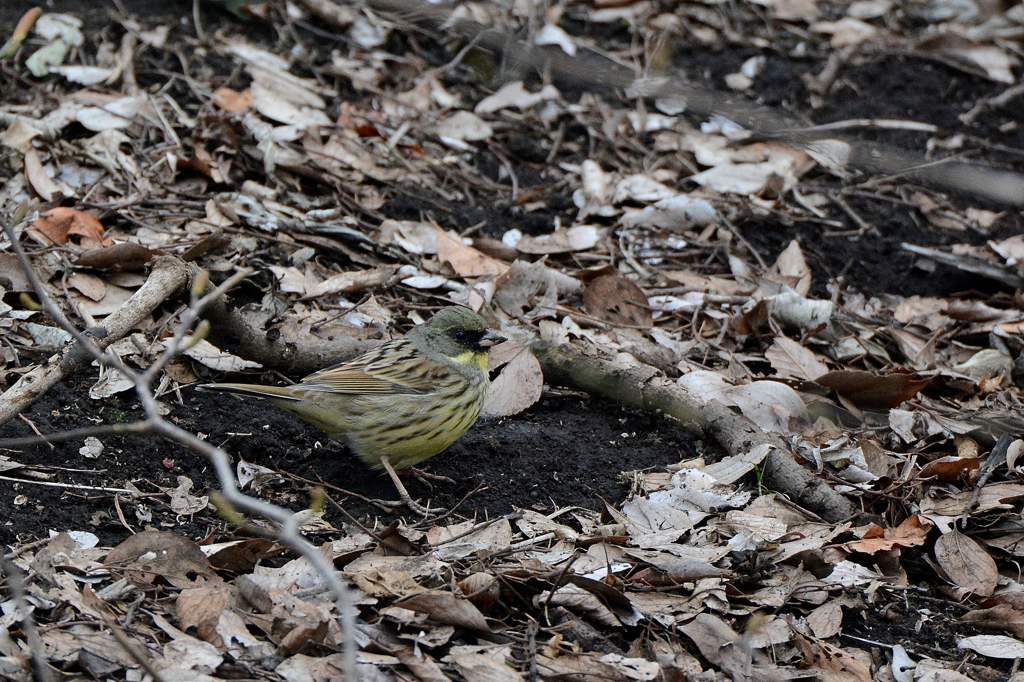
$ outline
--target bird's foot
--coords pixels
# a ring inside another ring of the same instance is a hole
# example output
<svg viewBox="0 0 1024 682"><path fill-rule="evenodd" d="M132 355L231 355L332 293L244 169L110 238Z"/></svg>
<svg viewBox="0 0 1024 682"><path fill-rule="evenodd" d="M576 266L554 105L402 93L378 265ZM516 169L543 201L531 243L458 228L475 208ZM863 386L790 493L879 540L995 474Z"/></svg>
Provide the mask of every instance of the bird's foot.
<svg viewBox="0 0 1024 682"><path fill-rule="evenodd" d="M386 457L381 459L382 465L392 480L395 486L401 500L398 504L402 504L413 512L421 516L427 517L444 513L448 510L441 507L432 508L423 506L411 498L408 492L392 466Z"/></svg>
<svg viewBox="0 0 1024 682"><path fill-rule="evenodd" d="M423 483L429 486L431 481L436 482L443 482L453 484L457 482L453 479L444 475L434 474L426 471L417 467L411 467L407 470Z"/></svg>

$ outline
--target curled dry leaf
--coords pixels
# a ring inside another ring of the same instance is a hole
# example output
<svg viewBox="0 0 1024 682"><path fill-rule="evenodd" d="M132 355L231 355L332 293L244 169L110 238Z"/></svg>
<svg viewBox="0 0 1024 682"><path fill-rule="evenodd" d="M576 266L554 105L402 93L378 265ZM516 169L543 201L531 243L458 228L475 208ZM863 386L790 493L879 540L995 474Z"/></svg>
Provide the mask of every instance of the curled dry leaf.
<svg viewBox="0 0 1024 682"><path fill-rule="evenodd" d="M41 238L45 243L55 245L63 245L68 243L72 237L79 237L81 245L85 248L95 248L109 245L113 242L104 236L104 227L96 217L87 212L68 207L55 207L40 215L38 219L28 228L29 232Z"/></svg>
<svg viewBox="0 0 1024 682"><path fill-rule="evenodd" d="M958 648L972 650L984 656L1003 659L1019 659L1024 658L1024 642L1011 637L999 635L977 635L963 639L957 642Z"/></svg>
<svg viewBox="0 0 1024 682"><path fill-rule="evenodd" d="M869 409L882 409L895 407L912 398L931 383L932 379L923 377L912 373L897 373L882 375L860 370L837 370L818 377L816 383L832 389L858 407Z"/></svg>
<svg viewBox="0 0 1024 682"><path fill-rule="evenodd" d="M646 294L636 283L616 271L598 277L585 285L583 296L584 304L587 312L596 317L612 324L649 328L654 324Z"/></svg>
<svg viewBox="0 0 1024 682"><path fill-rule="evenodd" d="M159 253L137 243L126 242L114 244L104 248L91 249L80 254L75 262L76 266L100 270L119 271L139 271Z"/></svg>
<svg viewBox="0 0 1024 682"><path fill-rule="evenodd" d="M896 528L883 528L875 524L871 525L860 540L845 544L846 548L852 551L868 554L874 554L880 551L888 551L895 547L907 547L923 545L934 524L917 515L913 515L905 520Z"/></svg>
<svg viewBox="0 0 1024 682"><path fill-rule="evenodd" d="M399 267L391 264L365 270L341 273L332 276L316 285L311 291L302 297L302 301L338 293L349 294L367 290L385 285L394 277Z"/></svg>
<svg viewBox="0 0 1024 682"><path fill-rule="evenodd" d="M25 174L33 188L43 200L48 202L60 197L62 193L61 187L48 175L38 154L34 149L30 149L25 153L24 161Z"/></svg>
<svg viewBox="0 0 1024 682"><path fill-rule="evenodd" d="M604 234L605 230L592 225L580 225L564 230L557 230L549 234L534 236L523 236L515 247L522 253L542 255L573 252L586 250L595 246Z"/></svg>
<svg viewBox="0 0 1024 682"><path fill-rule="evenodd" d="M202 339L197 341L187 336L183 343L185 348L184 354L202 364L216 370L226 372L236 372L245 369L253 369L263 367L260 363L246 360L218 348L212 344Z"/></svg>
<svg viewBox="0 0 1024 682"><path fill-rule="evenodd" d="M998 576L998 570L995 562L985 549L977 542L953 528L940 537L934 547L935 557L939 565L950 579L965 593L970 593L982 596L990 596L996 587Z"/></svg>
<svg viewBox="0 0 1024 682"><path fill-rule="evenodd" d="M955 481L966 477L979 468L981 460L977 457L945 456L927 463L921 470L919 474L919 478L935 478L946 481Z"/></svg>
<svg viewBox="0 0 1024 682"><path fill-rule="evenodd" d="M523 348L503 369L501 373L491 385L481 415L488 417L504 417L520 413L536 403L541 397L544 379L542 369L538 360L528 348Z"/></svg>

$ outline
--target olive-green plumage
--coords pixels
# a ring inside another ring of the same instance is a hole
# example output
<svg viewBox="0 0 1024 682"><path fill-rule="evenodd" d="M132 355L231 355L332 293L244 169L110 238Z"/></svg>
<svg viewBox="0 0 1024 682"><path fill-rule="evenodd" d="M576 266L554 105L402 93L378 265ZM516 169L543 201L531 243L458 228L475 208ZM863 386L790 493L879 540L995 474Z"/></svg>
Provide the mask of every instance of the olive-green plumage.
<svg viewBox="0 0 1024 682"><path fill-rule="evenodd" d="M309 375L296 385L282 387L242 384L207 384L203 388L258 396L316 426L346 444L367 463L378 467L385 456L396 470L410 467L445 450L476 422L488 390L487 348L504 339L490 331L482 318L466 308L452 307L439 311L429 321L412 329L405 337L387 342L359 357Z"/></svg>

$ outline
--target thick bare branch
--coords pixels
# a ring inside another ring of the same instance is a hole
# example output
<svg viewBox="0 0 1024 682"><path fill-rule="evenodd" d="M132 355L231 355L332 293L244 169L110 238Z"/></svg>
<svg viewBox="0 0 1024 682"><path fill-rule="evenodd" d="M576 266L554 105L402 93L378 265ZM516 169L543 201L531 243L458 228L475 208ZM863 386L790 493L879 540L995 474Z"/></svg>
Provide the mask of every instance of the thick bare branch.
<svg viewBox="0 0 1024 682"><path fill-rule="evenodd" d="M532 349L540 360L547 381L574 387L636 409L660 412L679 420L684 427L713 437L729 454L743 454L762 442L773 446L765 464L764 480L769 487L785 493L797 502L829 520L836 521L854 516L858 512L850 501L802 466L792 457L789 446L779 434L764 431L748 419L716 401L703 401L649 367L629 367L586 355L569 347L537 342Z"/></svg>
<svg viewBox="0 0 1024 682"><path fill-rule="evenodd" d="M273 331L265 329L259 313L246 313L231 305L229 301L222 299L215 302L207 308L206 315L211 324L209 338L216 344L230 349L238 355L285 372L301 374L311 372L353 357L371 348L375 343L352 337L336 337L332 339L302 339L284 332Z"/></svg>

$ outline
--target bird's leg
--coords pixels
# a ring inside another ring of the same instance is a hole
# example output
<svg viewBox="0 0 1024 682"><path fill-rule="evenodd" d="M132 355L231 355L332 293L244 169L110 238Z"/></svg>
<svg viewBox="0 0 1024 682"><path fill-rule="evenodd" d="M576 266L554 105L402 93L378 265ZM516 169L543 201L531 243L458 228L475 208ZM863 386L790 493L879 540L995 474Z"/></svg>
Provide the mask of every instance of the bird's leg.
<svg viewBox="0 0 1024 682"><path fill-rule="evenodd" d="M412 499L401 480L386 456L381 458L381 464L390 477L397 490L399 496L402 501L411 511L425 517L438 513L442 513L447 510L440 508L436 508L432 510L419 504Z"/></svg>

